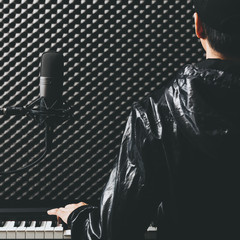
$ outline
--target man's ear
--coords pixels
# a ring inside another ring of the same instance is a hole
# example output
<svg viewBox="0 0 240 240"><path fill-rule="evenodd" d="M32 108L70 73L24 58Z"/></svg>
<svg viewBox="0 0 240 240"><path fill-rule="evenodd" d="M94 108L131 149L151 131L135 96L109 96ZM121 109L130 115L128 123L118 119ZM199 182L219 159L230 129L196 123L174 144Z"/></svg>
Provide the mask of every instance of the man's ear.
<svg viewBox="0 0 240 240"><path fill-rule="evenodd" d="M200 18L199 17L197 13L194 13L195 27L195 32L197 37L201 39L206 39L206 34L204 30L203 25Z"/></svg>

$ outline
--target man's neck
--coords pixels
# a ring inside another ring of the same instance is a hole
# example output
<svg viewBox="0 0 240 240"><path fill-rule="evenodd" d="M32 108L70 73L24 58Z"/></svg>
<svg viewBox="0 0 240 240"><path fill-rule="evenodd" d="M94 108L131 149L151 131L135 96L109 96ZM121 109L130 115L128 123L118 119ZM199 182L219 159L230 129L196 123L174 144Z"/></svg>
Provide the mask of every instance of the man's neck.
<svg viewBox="0 0 240 240"><path fill-rule="evenodd" d="M224 55L216 51L208 44L206 44L206 59L215 59L228 60L236 62L240 62L240 58L229 56Z"/></svg>

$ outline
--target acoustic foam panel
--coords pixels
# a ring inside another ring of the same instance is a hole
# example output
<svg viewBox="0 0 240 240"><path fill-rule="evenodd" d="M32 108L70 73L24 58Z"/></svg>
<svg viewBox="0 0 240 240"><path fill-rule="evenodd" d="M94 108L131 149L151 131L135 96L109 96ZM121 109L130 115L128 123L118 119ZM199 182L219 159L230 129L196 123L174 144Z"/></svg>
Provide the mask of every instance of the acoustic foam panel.
<svg viewBox="0 0 240 240"><path fill-rule="evenodd" d="M54 132L53 150L47 155L41 163L24 172L13 175L0 176L0 201L6 201L54 200L71 202L80 200L91 201L98 201L118 153L122 135L132 103L140 100L174 76L179 68L186 64L199 61L205 57L200 44L194 34L192 2L188 0L138 1L71 1L55 0L43 1L5 0L0 2L0 107L13 106L24 106L30 103L39 96L39 69L41 56L45 51L54 50L64 54L64 99L73 109L73 117L57 126ZM44 152L44 129L28 116L0 116L0 171L13 170L26 165L34 161Z"/></svg>

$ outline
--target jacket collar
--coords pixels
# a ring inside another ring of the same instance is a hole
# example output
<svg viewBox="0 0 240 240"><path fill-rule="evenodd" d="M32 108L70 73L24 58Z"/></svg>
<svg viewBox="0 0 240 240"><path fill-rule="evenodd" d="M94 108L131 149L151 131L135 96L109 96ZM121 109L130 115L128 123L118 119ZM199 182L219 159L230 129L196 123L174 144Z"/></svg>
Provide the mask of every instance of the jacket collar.
<svg viewBox="0 0 240 240"><path fill-rule="evenodd" d="M240 63L238 62L233 61L229 60L213 59L207 59L205 60L198 63L197 62L197 66L200 68L207 69L213 69L222 71L231 73L240 75Z"/></svg>

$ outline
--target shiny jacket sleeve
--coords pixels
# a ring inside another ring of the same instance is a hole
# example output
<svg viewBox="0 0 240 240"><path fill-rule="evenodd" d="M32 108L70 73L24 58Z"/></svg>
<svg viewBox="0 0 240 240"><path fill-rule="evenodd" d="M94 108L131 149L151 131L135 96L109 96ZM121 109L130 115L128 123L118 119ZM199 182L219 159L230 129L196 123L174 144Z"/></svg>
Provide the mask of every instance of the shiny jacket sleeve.
<svg viewBox="0 0 240 240"><path fill-rule="evenodd" d="M72 231L72 240L112 239L116 240L121 239L143 239L144 234L164 196L165 182L166 174L164 160L164 153L161 140L162 129L161 120L158 111L158 103L154 102L154 98L148 98L140 103L135 103L132 107L121 142L120 151L117 160L102 194L99 208L89 205L80 207L71 213L68 219L68 223Z"/></svg>

